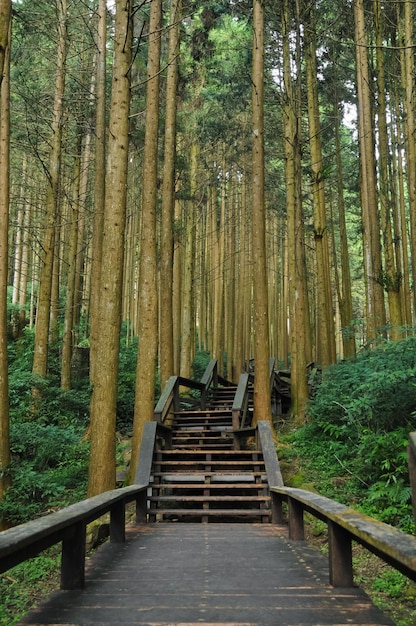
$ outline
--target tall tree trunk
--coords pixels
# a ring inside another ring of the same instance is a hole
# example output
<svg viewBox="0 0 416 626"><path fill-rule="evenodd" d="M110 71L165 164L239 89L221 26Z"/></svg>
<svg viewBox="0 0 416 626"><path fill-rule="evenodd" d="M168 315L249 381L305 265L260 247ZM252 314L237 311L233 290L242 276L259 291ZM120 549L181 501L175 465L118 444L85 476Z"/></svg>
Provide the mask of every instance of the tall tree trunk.
<svg viewBox="0 0 416 626"><path fill-rule="evenodd" d="M416 172L414 165L416 162L416 127L415 118L414 75L415 70L413 29L414 21L414 3L409 0L405 0L403 4L403 30L401 30L404 34L402 41L404 48L404 64L402 64L402 83L405 93L404 106L406 161L409 166L406 167L410 223L410 240L412 253L411 258L413 281L414 286L416 282ZM415 315L416 307L416 289L413 287L413 315Z"/></svg>
<svg viewBox="0 0 416 626"><path fill-rule="evenodd" d="M181 0L171 0L167 79L166 92L166 110L162 200L162 214L160 260L160 376L162 389L174 371L173 344L173 302L172 297L173 275L173 237L175 186L176 123L177 111L178 62L180 31L181 8L182 4Z"/></svg>
<svg viewBox="0 0 416 626"><path fill-rule="evenodd" d="M253 313L254 349L255 369L254 392L254 412L255 420L268 420L272 426L269 361L270 357L267 282L265 220L264 156L264 9L263 2L259 0L254 0L253 7L253 69L252 73L253 145L252 165L253 169L252 196L252 234L253 256Z"/></svg>
<svg viewBox="0 0 416 626"><path fill-rule="evenodd" d="M340 311L343 353L345 358L353 357L356 353L355 336L353 321L353 307L352 296L350 263L347 232L345 210L342 158L342 149L340 135L340 127L341 123L337 91L335 88L333 106L333 111L335 130L336 175L337 181L337 198L340 246L340 261L341 279L337 285L339 310ZM336 273L338 277L337 263L335 263Z"/></svg>
<svg viewBox="0 0 416 626"><path fill-rule="evenodd" d="M90 313L91 332L90 337L90 380L92 387L94 383L95 365L100 365L95 358L96 353L95 346L99 338L100 290L99 290L101 271L104 209L105 205L106 138L105 140L106 120L106 18L107 11L106 0L99 0L97 14L96 55L96 107L95 130L95 167L94 190L94 202L92 244L91 278Z"/></svg>
<svg viewBox="0 0 416 626"><path fill-rule="evenodd" d="M381 221L381 226L384 248L384 257L385 267L383 275L383 285L387 293L388 298L390 331L393 339L398 339L401 335L402 321L400 295L402 277L396 270L395 254L393 240L391 217L391 201L389 167L388 161L389 147L387 124L387 109L383 43L383 22L381 0L374 0L374 10L376 34L377 97L378 140L379 144L378 154L379 164L379 186Z"/></svg>
<svg viewBox="0 0 416 626"><path fill-rule="evenodd" d="M93 285L92 289L99 289L100 313L97 332L97 341L94 346L96 366L90 408L90 433L91 447L89 471L88 495L92 496L115 487L115 448L116 408L120 339L121 311L126 205L129 134L131 49L132 45L132 5L130 0L116 0L116 9L114 44L114 56L107 164L107 188L105 200L101 280L99 285Z"/></svg>
<svg viewBox="0 0 416 626"><path fill-rule="evenodd" d="M302 203L300 155L301 146L300 141L299 84L295 92L291 72L290 43L290 30L289 26L291 19L288 0L284 0L282 21L284 68L284 135L285 171L287 206L289 298L290 322L291 372L292 404L291 409L296 421L300 423L304 420L308 398L308 391L306 366L310 356L308 346L308 333L310 339L309 308L307 302L306 271ZM297 69L299 82L300 70L299 53L297 52Z"/></svg>
<svg viewBox="0 0 416 626"><path fill-rule="evenodd" d="M67 48L68 43L67 34L67 0L57 0L58 25L57 62L51 144L48 174L48 185L46 205L45 232L43 243L43 254L37 306L34 354L32 370L33 374L45 377L47 373L49 329L55 248L56 225L58 213L58 198L61 164L63 102L65 87L65 79Z"/></svg>
<svg viewBox="0 0 416 626"><path fill-rule="evenodd" d="M162 0L152 0L150 10L146 103L145 134L143 164L142 203L142 217L141 240L138 335L139 339L137 363L132 452L130 467L130 481L134 481L143 429L145 422L153 419L155 392L155 381L157 357L158 327L156 219L158 156L159 96L159 82L161 37L160 33Z"/></svg>
<svg viewBox="0 0 416 626"><path fill-rule="evenodd" d="M69 390L71 387L71 361L73 346L75 293L76 275L76 261L78 246L78 229L80 192L81 158L81 134L78 140L78 155L75 160L73 187L73 197L69 209L70 221L69 242L68 265L66 288L65 311L62 344L61 388Z"/></svg>
<svg viewBox="0 0 416 626"><path fill-rule="evenodd" d="M386 320L382 282L381 278L383 274L381 256L380 231L378 212L373 121L371 101L370 82L367 52L367 40L365 26L363 0L354 0L355 37L356 53L359 136L360 150L361 184L361 193L364 247L364 261L366 296L367 341L376 338L377 330L385 327Z"/></svg>
<svg viewBox="0 0 416 626"><path fill-rule="evenodd" d="M183 260L181 285L182 289L181 293L182 309L181 332L180 375L186 377L192 377L192 364L194 356L195 344L195 324L194 291L195 263L195 238L196 224L197 178L199 154L199 147L197 143L193 142L191 146L190 163L190 200L185 203L186 211L184 218L185 230L184 229L185 240L183 246Z"/></svg>
<svg viewBox="0 0 416 626"><path fill-rule="evenodd" d="M7 301L8 267L8 237L10 181L10 51L11 29L11 2L7 0L0 0L0 499L2 499L11 482L10 471L9 416L8 356L7 351Z"/></svg>
<svg viewBox="0 0 416 626"><path fill-rule="evenodd" d="M307 88L311 165L314 214L314 236L316 256L317 280L317 304L316 308L317 330L317 336L316 357L319 364L325 367L336 361L335 336L334 327L332 294L330 270L324 184L325 183L321 136L320 113L318 95L318 82L316 58L316 19L314 2L310 2L308 6L308 23L305 31Z"/></svg>

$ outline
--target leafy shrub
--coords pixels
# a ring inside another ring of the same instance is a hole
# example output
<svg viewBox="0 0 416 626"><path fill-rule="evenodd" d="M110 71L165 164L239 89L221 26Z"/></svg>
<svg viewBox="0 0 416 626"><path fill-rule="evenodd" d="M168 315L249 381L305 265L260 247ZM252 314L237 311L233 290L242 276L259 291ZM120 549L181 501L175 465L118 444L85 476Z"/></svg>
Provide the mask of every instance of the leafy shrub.
<svg viewBox="0 0 416 626"><path fill-rule="evenodd" d="M13 524L22 523L42 514L47 510L68 505L85 497L88 462L88 445L82 441L82 431L69 427L63 428L52 424L46 425L33 422L21 422L11 424L10 441L12 460L11 469L12 485L7 491L4 499L0 501L0 517Z"/></svg>
<svg viewBox="0 0 416 626"><path fill-rule="evenodd" d="M299 454L312 472L316 482L317 489L326 495L351 505L383 521L397 525L408 531L414 527L410 503L410 492L406 450L409 432L415 429L416 389L416 339L412 338L393 343L383 344L373 350L360 353L355 360L340 363L329 368L324 373L323 380L310 404L311 421L294 435L294 444Z"/></svg>
<svg viewBox="0 0 416 626"><path fill-rule="evenodd" d="M195 357L192 368L193 368L193 378L198 381L200 381L211 359L210 353L207 351L198 351Z"/></svg>
<svg viewBox="0 0 416 626"><path fill-rule="evenodd" d="M348 437L357 438L363 429L369 429L374 432L393 429L398 426L407 425L410 421L412 412L416 411L416 337L405 340L383 344L377 348L359 353L355 360L342 362L329 368L324 374L323 380L311 402L310 415L315 424L333 437L343 437L348 430Z"/></svg>

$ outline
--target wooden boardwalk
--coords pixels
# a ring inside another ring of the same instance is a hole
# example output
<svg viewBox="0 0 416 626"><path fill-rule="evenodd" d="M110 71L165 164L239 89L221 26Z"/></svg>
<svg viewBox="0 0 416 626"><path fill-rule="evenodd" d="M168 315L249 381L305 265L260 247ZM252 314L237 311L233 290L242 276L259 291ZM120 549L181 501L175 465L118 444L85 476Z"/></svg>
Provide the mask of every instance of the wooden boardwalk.
<svg viewBox="0 0 416 626"><path fill-rule="evenodd" d="M81 591L56 591L39 607L21 621L22 625L58 624L86 626L91 625L109 625L188 626L200 624L244 626L293 625L393 625L392 621L375 608L362 590L329 587L327 558L304 542L289 542L285 527L269 524L209 524L166 523L135 526L128 529L126 543L103 545L88 562L85 588Z"/></svg>

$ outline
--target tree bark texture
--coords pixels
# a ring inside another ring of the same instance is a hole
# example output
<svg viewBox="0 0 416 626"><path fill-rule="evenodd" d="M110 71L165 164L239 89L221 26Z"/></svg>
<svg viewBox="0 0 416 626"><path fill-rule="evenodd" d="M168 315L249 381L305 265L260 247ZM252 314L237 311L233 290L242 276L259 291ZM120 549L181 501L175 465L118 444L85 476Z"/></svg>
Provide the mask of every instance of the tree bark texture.
<svg viewBox="0 0 416 626"><path fill-rule="evenodd" d="M102 258L101 280L99 285L92 285L92 289L99 289L100 313L98 322L97 341L94 347L95 368L90 410L90 434L91 446L88 489L88 496L95 495L115 487L115 451L116 408L120 336L126 203L129 136L130 80L132 36L132 6L130 0L117 0L116 5L114 55L107 166L107 187L105 201Z"/></svg>

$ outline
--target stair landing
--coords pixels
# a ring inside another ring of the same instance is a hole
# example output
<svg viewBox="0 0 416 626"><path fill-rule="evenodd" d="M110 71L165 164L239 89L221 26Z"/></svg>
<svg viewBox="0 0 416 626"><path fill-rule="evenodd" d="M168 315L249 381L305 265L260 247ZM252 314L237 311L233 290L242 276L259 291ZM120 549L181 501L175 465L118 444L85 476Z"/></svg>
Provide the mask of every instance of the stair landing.
<svg viewBox="0 0 416 626"><path fill-rule="evenodd" d="M91 624L109 625L186 626L200 624L244 626L361 625L394 625L392 621L373 605L364 592L358 588L334 589L328 585L327 558L304 542L288 542L285 526L250 524L152 524L129 528L126 544L107 543L90 559L86 574L86 585L83 591L57 591L42 605L21 621L21 625L50 624L82 625Z"/></svg>

